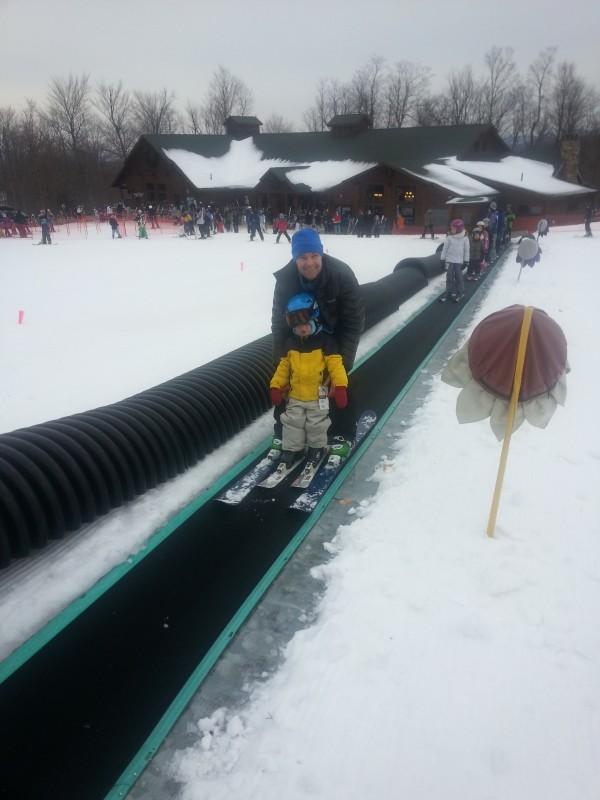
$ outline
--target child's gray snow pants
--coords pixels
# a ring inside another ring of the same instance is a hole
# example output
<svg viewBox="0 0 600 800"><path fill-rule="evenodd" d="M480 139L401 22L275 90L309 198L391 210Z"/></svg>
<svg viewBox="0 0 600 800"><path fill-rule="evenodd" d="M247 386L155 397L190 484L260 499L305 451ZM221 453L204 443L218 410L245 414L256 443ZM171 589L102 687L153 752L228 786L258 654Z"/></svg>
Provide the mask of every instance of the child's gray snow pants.
<svg viewBox="0 0 600 800"><path fill-rule="evenodd" d="M282 435L282 444L283 450L298 452L303 450L305 446L316 448L327 447L327 432L330 425L329 411L320 409L318 400L310 401L301 401L290 397L285 412L280 416L283 428Z"/></svg>

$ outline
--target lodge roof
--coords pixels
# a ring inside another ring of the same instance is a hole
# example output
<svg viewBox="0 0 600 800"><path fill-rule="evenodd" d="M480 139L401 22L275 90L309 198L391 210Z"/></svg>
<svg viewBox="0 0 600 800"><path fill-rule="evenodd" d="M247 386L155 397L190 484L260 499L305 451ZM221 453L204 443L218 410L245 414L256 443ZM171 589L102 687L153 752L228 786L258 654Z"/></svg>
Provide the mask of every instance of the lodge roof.
<svg viewBox="0 0 600 800"><path fill-rule="evenodd" d="M308 162L332 160L351 160L384 164L398 168L405 166L419 166L442 157L457 156L461 158L470 155L484 134L488 133L495 138L499 157L510 151L491 125L460 125L386 129L369 129L352 138L336 138L329 132L263 133L252 137L254 144L264 153L263 157L298 162ZM228 152L232 138L225 135L179 134L155 134L142 136L156 151L182 149L207 157L220 157Z"/></svg>
<svg viewBox="0 0 600 800"><path fill-rule="evenodd" d="M494 185L503 182L494 168L511 152L492 125L459 125L386 129L363 129L354 136L340 137L331 132L261 133L238 140L228 135L166 134L144 135L138 141L113 185L120 185L128 163L138 147L153 152L155 158L167 158L194 187L203 189L232 188L254 189L268 172L295 192L324 191L377 166L383 166L415 176L461 196L495 194ZM555 179L555 183L543 182L547 194L561 194L569 190L587 190ZM250 120L257 118L241 117L245 125ZM519 188L528 189L521 181Z"/></svg>

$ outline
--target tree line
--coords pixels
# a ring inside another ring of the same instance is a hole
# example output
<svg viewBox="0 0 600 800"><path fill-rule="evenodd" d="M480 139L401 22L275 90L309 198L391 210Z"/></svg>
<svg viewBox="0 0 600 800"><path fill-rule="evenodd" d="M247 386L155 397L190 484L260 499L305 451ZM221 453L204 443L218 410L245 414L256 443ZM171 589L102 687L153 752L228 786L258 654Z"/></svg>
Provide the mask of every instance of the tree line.
<svg viewBox="0 0 600 800"><path fill-rule="evenodd" d="M532 147L544 140L560 141L566 134L600 133L600 96L597 90L578 74L574 63L566 61L557 62L557 50L554 46L542 50L523 74L517 69L512 48L494 46L485 54L483 68L477 73L471 65L449 72L444 90L433 94L430 89L432 74L428 67L404 60L389 66L382 58L373 57L346 82L331 78L320 78L313 105L303 114L307 130L324 131L328 121L334 114L367 113L376 128L430 125L493 124L512 148L524 145Z"/></svg>
<svg viewBox="0 0 600 800"><path fill-rule="evenodd" d="M221 65L213 73L202 100L179 108L175 94L166 87L153 92L129 91L121 82L92 84L89 74L51 79L44 104L26 100L24 108L0 107L0 188L14 204L30 210L35 208L101 204L109 195L109 187L139 134L197 133L222 134L224 120L231 115L247 115L253 112L253 94L245 83ZM492 47L485 55L483 68L477 73L470 64L448 74L443 92L431 92L432 73L428 67L404 60L390 65L381 57L373 57L346 81L335 78L319 78L313 104L302 114L306 131L323 131L335 114L367 113L375 127L383 128L419 125L453 125L484 122L494 124L511 147L531 146L548 139L559 141L567 134L600 133L600 99L597 90L579 75L573 62L558 62L556 48L543 49L524 73L518 72L511 48ZM264 120L262 132L290 132L295 126L276 112Z"/></svg>

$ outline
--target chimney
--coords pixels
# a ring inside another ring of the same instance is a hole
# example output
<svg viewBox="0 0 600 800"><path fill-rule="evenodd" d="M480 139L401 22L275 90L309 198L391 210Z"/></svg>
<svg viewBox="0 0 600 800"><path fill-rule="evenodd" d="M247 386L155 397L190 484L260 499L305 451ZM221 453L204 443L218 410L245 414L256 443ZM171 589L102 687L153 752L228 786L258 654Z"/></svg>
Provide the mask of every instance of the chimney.
<svg viewBox="0 0 600 800"><path fill-rule="evenodd" d="M234 139L239 140L259 135L262 123L256 116L229 116L224 123L226 134Z"/></svg>
<svg viewBox="0 0 600 800"><path fill-rule="evenodd" d="M561 170L561 177L568 182L578 183L580 146L580 141L576 135L565 135L560 144Z"/></svg>
<svg viewBox="0 0 600 800"><path fill-rule="evenodd" d="M368 114L353 113L334 116L327 124L330 129L330 133L334 136L341 137L352 137L370 129L373 125Z"/></svg>

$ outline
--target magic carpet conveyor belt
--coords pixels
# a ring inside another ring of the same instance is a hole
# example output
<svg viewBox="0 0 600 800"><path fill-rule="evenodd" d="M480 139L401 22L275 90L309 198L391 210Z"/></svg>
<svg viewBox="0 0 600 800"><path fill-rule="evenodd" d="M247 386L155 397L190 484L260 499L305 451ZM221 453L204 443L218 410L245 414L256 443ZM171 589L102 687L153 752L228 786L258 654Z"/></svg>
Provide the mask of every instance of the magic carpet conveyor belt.
<svg viewBox="0 0 600 800"><path fill-rule="evenodd" d="M4 757L0 776L0 798L34 800L100 800L106 796L208 650L300 527L307 521L305 516L288 510L285 503L254 503L232 508L210 499L129 571L0 684L0 751ZM433 302L356 368L352 378L355 407L372 409L381 417L465 306ZM479 286L468 286L465 303Z"/></svg>

